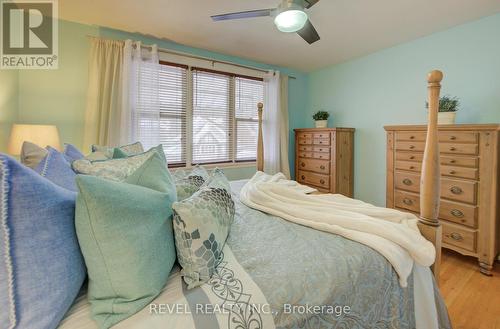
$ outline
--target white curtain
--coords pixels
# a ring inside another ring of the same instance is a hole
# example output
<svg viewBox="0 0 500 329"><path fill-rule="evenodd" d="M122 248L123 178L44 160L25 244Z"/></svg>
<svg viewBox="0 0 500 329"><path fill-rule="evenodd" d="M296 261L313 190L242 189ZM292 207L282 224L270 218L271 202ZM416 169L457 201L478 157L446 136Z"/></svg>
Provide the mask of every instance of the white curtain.
<svg viewBox="0 0 500 329"><path fill-rule="evenodd" d="M140 140L146 148L159 145L160 110L158 98L159 88L159 70L160 70L157 45L142 47L141 42L108 40L97 38L91 38L89 62L89 78L87 104L85 120L84 147L88 147L92 144L115 146L127 144Z"/></svg>
<svg viewBox="0 0 500 329"><path fill-rule="evenodd" d="M264 78L265 88L263 118L263 132L264 154L264 171L269 174L273 174L281 172L288 178L290 178L290 174L288 154L289 140L288 117L288 76L276 71L270 71Z"/></svg>
<svg viewBox="0 0 500 329"><path fill-rule="evenodd" d="M117 127L120 120L122 105L122 81L124 48L122 41L106 40L92 37L90 46L88 78L87 103L85 117L84 146L89 148L91 144L109 145L115 142L117 138L115 135L117 131Z"/></svg>
<svg viewBox="0 0 500 329"><path fill-rule="evenodd" d="M160 116L159 93L159 73L160 69L158 53L158 49L156 45L149 47L143 47L140 42L134 42L130 40L126 40L124 50L124 58L123 101L123 108L120 126L120 144L126 144L138 141L142 142L145 148L149 148L160 144Z"/></svg>

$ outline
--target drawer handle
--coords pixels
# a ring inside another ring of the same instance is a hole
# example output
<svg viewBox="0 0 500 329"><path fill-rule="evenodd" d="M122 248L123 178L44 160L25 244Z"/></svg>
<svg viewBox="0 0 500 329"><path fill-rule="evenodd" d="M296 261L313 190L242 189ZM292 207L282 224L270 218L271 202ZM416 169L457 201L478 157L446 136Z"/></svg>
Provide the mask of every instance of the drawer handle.
<svg viewBox="0 0 500 329"><path fill-rule="evenodd" d="M459 241L463 240L463 236L462 238L461 234L453 232L453 233L450 234L450 237L454 240Z"/></svg>
<svg viewBox="0 0 500 329"><path fill-rule="evenodd" d="M411 199L405 198L404 197L403 202L404 204L409 205L409 206L413 204L413 201Z"/></svg>
<svg viewBox="0 0 500 329"><path fill-rule="evenodd" d="M323 144L323 141L319 141L319 144Z"/></svg>
<svg viewBox="0 0 500 329"><path fill-rule="evenodd" d="M450 149L450 151L454 151L457 149L454 147L450 147L449 151Z"/></svg>
<svg viewBox="0 0 500 329"><path fill-rule="evenodd" d="M325 168L324 164L323 166L322 164L320 167L321 170L324 170Z"/></svg>
<svg viewBox="0 0 500 329"><path fill-rule="evenodd" d="M304 167L305 167L305 163L303 162L301 162L301 166Z"/></svg>
<svg viewBox="0 0 500 329"><path fill-rule="evenodd" d="M413 136L410 136L410 140L411 138L412 140L415 139L415 136L411 135Z"/></svg>
<svg viewBox="0 0 500 329"><path fill-rule="evenodd" d="M409 159L412 160L416 158L414 156L410 156Z"/></svg>
<svg viewBox="0 0 500 329"><path fill-rule="evenodd" d="M412 183L413 183L411 179L406 178L403 180L403 184L407 185L408 186L412 185Z"/></svg>
<svg viewBox="0 0 500 329"><path fill-rule="evenodd" d="M450 188L451 193L455 194L457 195L462 193L463 191L460 187L456 186L454 186Z"/></svg>
<svg viewBox="0 0 500 329"><path fill-rule="evenodd" d="M320 184L323 184L321 185L325 184L325 180L323 179L321 179L320 182Z"/></svg>
<svg viewBox="0 0 500 329"><path fill-rule="evenodd" d="M451 164L457 163L455 162L457 161L453 159L449 161Z"/></svg>
<svg viewBox="0 0 500 329"><path fill-rule="evenodd" d="M414 166L410 166L409 169L412 170L416 168Z"/></svg>
<svg viewBox="0 0 500 329"><path fill-rule="evenodd" d="M414 145L410 145L409 148L409 149L413 149L416 147Z"/></svg>
<svg viewBox="0 0 500 329"><path fill-rule="evenodd" d="M456 136L452 136L451 135L450 140L456 140Z"/></svg>
<svg viewBox="0 0 500 329"><path fill-rule="evenodd" d="M457 209L452 209L450 213L455 217L460 218L464 217L464 216L463 212Z"/></svg>
<svg viewBox="0 0 500 329"><path fill-rule="evenodd" d="M455 175L456 173L456 171L454 170L452 170L448 173L451 175Z"/></svg>
<svg viewBox="0 0 500 329"><path fill-rule="evenodd" d="M305 175L302 175L301 178L303 180L305 180Z"/></svg>

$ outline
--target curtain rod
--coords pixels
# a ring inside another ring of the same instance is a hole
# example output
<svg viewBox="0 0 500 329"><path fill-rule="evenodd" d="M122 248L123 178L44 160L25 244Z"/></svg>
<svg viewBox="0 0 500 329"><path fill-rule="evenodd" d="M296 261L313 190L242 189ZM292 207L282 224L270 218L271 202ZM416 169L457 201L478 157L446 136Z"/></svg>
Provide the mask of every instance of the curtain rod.
<svg viewBox="0 0 500 329"><path fill-rule="evenodd" d="M210 58L201 56L193 55L188 53L177 51L162 48L158 48L158 51L164 53L184 56L189 58L205 60L214 63L226 64L229 65L242 68L254 70L266 73L269 71L258 68L250 66L235 63L227 61L217 60ZM98 37L91 35L87 35L88 38L95 38L103 40L111 40L113 39L107 39ZM142 48L150 49L153 47L149 45L141 45ZM289 79L296 79L296 77L288 75ZM123 41L122 39L117 41Z"/></svg>

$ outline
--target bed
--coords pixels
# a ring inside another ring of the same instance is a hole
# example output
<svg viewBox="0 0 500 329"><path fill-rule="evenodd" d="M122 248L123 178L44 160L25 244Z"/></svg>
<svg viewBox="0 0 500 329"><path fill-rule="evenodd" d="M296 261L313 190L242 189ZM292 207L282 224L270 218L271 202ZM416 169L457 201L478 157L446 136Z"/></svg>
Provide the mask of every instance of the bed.
<svg viewBox="0 0 500 329"><path fill-rule="evenodd" d="M388 260L372 248L342 236L321 231L283 219L249 207L241 202L241 190L249 181L231 181L231 191L236 209L236 215L216 273L209 282L191 290L187 289L181 278L179 266L175 266L161 294L141 311L116 325L115 328L241 328L445 328L451 328L446 309L430 267L414 265L405 286L401 286L397 274ZM440 250L440 227L437 219L439 182L437 131L437 107L442 72L434 71L429 74L429 124L422 176L420 231L436 247L436 261L432 267L435 277L439 272ZM90 305L83 292L61 323L59 328L90 329L98 326L90 317ZM258 170L263 168L262 119L262 104L259 104Z"/></svg>

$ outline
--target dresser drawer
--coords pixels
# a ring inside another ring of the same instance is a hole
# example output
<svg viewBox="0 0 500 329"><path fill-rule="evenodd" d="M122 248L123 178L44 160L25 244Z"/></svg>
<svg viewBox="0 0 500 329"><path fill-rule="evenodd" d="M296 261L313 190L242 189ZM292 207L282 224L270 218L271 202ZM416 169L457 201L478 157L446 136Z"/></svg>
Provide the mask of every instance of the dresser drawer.
<svg viewBox="0 0 500 329"><path fill-rule="evenodd" d="M395 193L395 207L398 208L409 210L413 212L420 213L419 196L415 194L403 191L396 190Z"/></svg>
<svg viewBox="0 0 500 329"><path fill-rule="evenodd" d="M469 143L477 143L478 141L478 135L476 132L452 131L442 131L440 132L439 133L439 141L442 142L448 142Z"/></svg>
<svg viewBox="0 0 500 329"><path fill-rule="evenodd" d="M304 145L299 145L298 150L300 151L307 152L311 152L313 151L313 147L312 146Z"/></svg>
<svg viewBox="0 0 500 329"><path fill-rule="evenodd" d="M329 146L330 144L330 139L313 139L313 144L316 145L320 146L324 145L325 146Z"/></svg>
<svg viewBox="0 0 500 329"><path fill-rule="evenodd" d="M411 161L422 162L423 158L423 153L409 152L397 152L396 155L396 160L409 161Z"/></svg>
<svg viewBox="0 0 500 329"><path fill-rule="evenodd" d="M304 158L313 158L313 152L307 152L299 151L298 154L299 157Z"/></svg>
<svg viewBox="0 0 500 329"><path fill-rule="evenodd" d="M325 152L329 153L330 151L330 147L316 146L314 146L313 149L314 152Z"/></svg>
<svg viewBox="0 0 500 329"><path fill-rule="evenodd" d="M316 132L318 133L313 133L313 138L316 139L330 139L330 133L328 132Z"/></svg>
<svg viewBox="0 0 500 329"><path fill-rule="evenodd" d="M298 138L301 139L299 138L306 139L311 139L313 138L313 134L312 133L304 132L299 132L301 133L297 133Z"/></svg>
<svg viewBox="0 0 500 329"><path fill-rule="evenodd" d="M327 189L329 188L329 176L310 172L303 171L299 170L298 173L298 179L299 183L303 183L312 185Z"/></svg>
<svg viewBox="0 0 500 329"><path fill-rule="evenodd" d="M454 180L446 178L441 178L441 188L440 193L442 198L450 199L451 200L465 202L471 204L476 204L476 197L477 183L468 181L458 180Z"/></svg>
<svg viewBox="0 0 500 329"><path fill-rule="evenodd" d="M396 149L400 151L414 151L423 152L425 147L425 142L412 142L400 141L396 141Z"/></svg>
<svg viewBox="0 0 500 329"><path fill-rule="evenodd" d="M426 131L416 131L410 132L402 131L400 132L396 132L396 140L399 141L425 141L426 139Z"/></svg>
<svg viewBox="0 0 500 329"><path fill-rule="evenodd" d="M440 143L439 146L440 153L460 154L471 155L477 155L478 153L478 149L479 149L477 144L470 144L448 143Z"/></svg>
<svg viewBox="0 0 500 329"><path fill-rule="evenodd" d="M448 155L443 155L440 157L440 161L441 165L447 165L460 166L467 167L478 168L478 158L472 157L467 157Z"/></svg>
<svg viewBox="0 0 500 329"><path fill-rule="evenodd" d="M311 171L324 174L329 174L330 170L330 164L328 160L307 159L299 158L298 161L298 169L303 170Z"/></svg>
<svg viewBox="0 0 500 329"><path fill-rule="evenodd" d="M420 173L422 164L420 162L400 161L396 161L396 169L401 170L406 170L418 172Z"/></svg>
<svg viewBox="0 0 500 329"><path fill-rule="evenodd" d="M451 166L442 165L440 171L441 169L441 175L455 177L473 179L478 179L479 174L478 169L474 168L467 168L463 167Z"/></svg>
<svg viewBox="0 0 500 329"><path fill-rule="evenodd" d="M477 227L477 207L460 203L449 201L441 200L440 204L439 213L439 218L447 220L456 223L468 226L468 227L475 228Z"/></svg>
<svg viewBox="0 0 500 329"><path fill-rule="evenodd" d="M301 145L312 145L313 143L313 142L312 138L299 138L298 140L298 144Z"/></svg>
<svg viewBox="0 0 500 329"><path fill-rule="evenodd" d="M314 152L313 154L313 158L316 159L330 160L330 153L324 153Z"/></svg>
<svg viewBox="0 0 500 329"><path fill-rule="evenodd" d="M419 193L420 183L420 175L416 174L406 173L400 172L396 172L395 175L395 188Z"/></svg>
<svg viewBox="0 0 500 329"><path fill-rule="evenodd" d="M455 224L444 222L441 222L442 226L442 241L445 243L462 248L469 251L474 252L476 251L476 238L477 232L457 225Z"/></svg>

